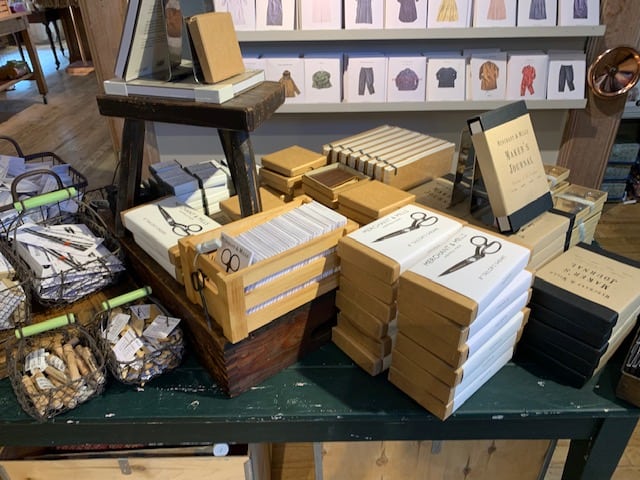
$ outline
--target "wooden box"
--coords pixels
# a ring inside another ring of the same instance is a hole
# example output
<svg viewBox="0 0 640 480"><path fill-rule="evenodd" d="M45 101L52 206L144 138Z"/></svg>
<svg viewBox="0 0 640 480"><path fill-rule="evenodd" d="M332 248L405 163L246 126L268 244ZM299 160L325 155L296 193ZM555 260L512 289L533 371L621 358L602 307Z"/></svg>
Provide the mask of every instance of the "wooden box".
<svg viewBox="0 0 640 480"><path fill-rule="evenodd" d="M261 199L262 211L266 211L284 204L285 203L283 195L277 195L267 188L261 187L259 189L259 194ZM226 214L228 218L234 221L242 218L239 202L239 197L236 194L228 199L221 201L219 205L222 212Z"/></svg>
<svg viewBox="0 0 640 480"><path fill-rule="evenodd" d="M369 177L364 174L341 163L335 163L319 168L303 175L302 180L302 186L304 193L331 208L337 208L339 194L353 188L363 181L370 181ZM334 173L338 175L338 172L344 173L350 179L336 184L328 184L322 176Z"/></svg>
<svg viewBox="0 0 640 480"><path fill-rule="evenodd" d="M303 174L306 172L326 165L327 161L326 155L321 154L296 145L294 145L281 150L262 156L261 162L263 167L287 177L295 177Z"/></svg>
<svg viewBox="0 0 640 480"><path fill-rule="evenodd" d="M0 18L10 16L12 13L9 4L8 0L0 0Z"/></svg>
<svg viewBox="0 0 640 480"><path fill-rule="evenodd" d="M191 272L200 271L204 277L204 287L199 294L191 282L185 282L187 296L192 302L203 305L216 322L222 327L225 337L234 343L248 337L249 333L338 286L338 259L335 248L339 239L357 228L357 224L349 220L345 226L277 255L234 272L228 272L216 262L214 253L197 254L200 244L218 240L223 232L232 236L239 234L310 201L309 197L301 197L286 205L239 220L207 233L186 237L180 240L179 244L184 275L191 276Z"/></svg>

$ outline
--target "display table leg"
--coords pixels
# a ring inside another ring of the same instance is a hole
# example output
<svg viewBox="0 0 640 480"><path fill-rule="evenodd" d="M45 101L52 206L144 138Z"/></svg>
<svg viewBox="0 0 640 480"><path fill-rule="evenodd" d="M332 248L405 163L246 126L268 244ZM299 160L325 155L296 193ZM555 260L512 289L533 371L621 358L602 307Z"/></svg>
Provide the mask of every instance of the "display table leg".
<svg viewBox="0 0 640 480"><path fill-rule="evenodd" d="M119 176L119 180L116 204L115 227L115 232L117 237L123 237L125 232L120 213L123 211L134 206L140 185L141 169L143 159L145 135L145 121L126 118L124 122L122 137L122 145L120 155Z"/></svg>

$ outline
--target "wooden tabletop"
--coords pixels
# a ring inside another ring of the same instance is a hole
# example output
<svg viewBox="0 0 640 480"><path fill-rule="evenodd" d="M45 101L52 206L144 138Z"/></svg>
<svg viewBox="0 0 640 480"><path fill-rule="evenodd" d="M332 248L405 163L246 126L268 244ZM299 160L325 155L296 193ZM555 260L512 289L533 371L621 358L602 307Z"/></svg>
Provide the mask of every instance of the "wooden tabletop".
<svg viewBox="0 0 640 480"><path fill-rule="evenodd" d="M266 81L253 88L222 104L205 103L175 99L144 96L132 96L98 95L97 100L101 115L125 118L209 127L231 130L252 132L272 116L279 106L283 104L285 99L283 87L277 82Z"/></svg>

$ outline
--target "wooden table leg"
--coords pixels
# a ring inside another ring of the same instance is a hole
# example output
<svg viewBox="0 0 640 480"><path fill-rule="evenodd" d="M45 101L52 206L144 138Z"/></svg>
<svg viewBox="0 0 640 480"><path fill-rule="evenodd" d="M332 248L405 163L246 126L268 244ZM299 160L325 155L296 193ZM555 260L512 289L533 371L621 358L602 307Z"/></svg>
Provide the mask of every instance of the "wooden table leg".
<svg viewBox="0 0 640 480"><path fill-rule="evenodd" d="M115 227L115 232L117 237L124 237L125 230L122 222L120 213L125 210L134 206L138 195L141 175L141 168L143 160L145 132L145 121L126 118L123 127L119 171L119 179L116 204Z"/></svg>
<svg viewBox="0 0 640 480"><path fill-rule="evenodd" d="M235 131L219 129L219 134L235 188L238 195L240 206L241 216L245 217L262 211L261 202L258 189L259 185L254 154L248 131Z"/></svg>
<svg viewBox="0 0 640 480"><path fill-rule="evenodd" d="M18 33L20 39L25 46L27 50L38 89L39 93L43 96L43 100L46 105L47 102L46 95L48 92L48 88L44 76L37 52L32 42L31 38L27 29L26 28Z"/></svg>

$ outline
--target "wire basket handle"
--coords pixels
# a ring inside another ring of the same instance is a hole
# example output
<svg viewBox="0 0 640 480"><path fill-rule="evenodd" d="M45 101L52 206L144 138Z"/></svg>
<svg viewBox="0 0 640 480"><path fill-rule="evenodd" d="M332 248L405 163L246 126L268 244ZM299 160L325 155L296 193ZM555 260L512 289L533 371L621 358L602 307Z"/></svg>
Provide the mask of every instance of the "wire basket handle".
<svg viewBox="0 0 640 480"><path fill-rule="evenodd" d="M150 286L146 286L141 288L140 288L105 301L101 305L104 311L113 309L124 304L129 303L134 301L145 297L151 294L152 290Z"/></svg>
<svg viewBox="0 0 640 480"><path fill-rule="evenodd" d="M77 196L77 191L74 186L50 192L23 200L15 202L13 206L20 213L26 210L44 206L53 203L59 202L70 199Z"/></svg>
<svg viewBox="0 0 640 480"><path fill-rule="evenodd" d="M20 328L15 330L15 335L18 339L38 334L61 327L65 325L75 323L76 319L74 313L68 313L51 319L28 326Z"/></svg>
<svg viewBox="0 0 640 480"><path fill-rule="evenodd" d="M52 176L55 180L57 184L58 190L65 188L59 176L54 172L50 170L46 169L38 169L36 170L28 171L17 176L13 180L11 184L11 192L13 201L16 202L19 200L18 192L17 191L17 187L21 181L25 179L33 176L44 175L48 175Z"/></svg>
<svg viewBox="0 0 640 480"><path fill-rule="evenodd" d="M0 135L0 140L4 140L12 144L15 149L17 157L23 157L24 159L24 154L22 150L17 141L12 138L8 136L2 135Z"/></svg>

